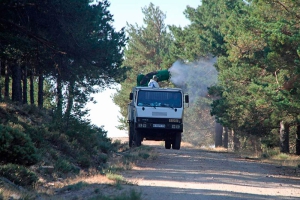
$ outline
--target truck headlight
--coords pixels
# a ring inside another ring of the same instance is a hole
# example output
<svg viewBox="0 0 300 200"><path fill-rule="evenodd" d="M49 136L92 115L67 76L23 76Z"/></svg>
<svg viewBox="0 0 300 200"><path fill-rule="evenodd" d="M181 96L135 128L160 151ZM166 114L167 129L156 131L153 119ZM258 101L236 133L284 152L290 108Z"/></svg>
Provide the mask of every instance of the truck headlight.
<svg viewBox="0 0 300 200"><path fill-rule="evenodd" d="M174 129L180 129L180 125L172 125L171 128Z"/></svg>
<svg viewBox="0 0 300 200"><path fill-rule="evenodd" d="M146 128L148 126L145 124L140 123L136 126L138 126L138 128Z"/></svg>

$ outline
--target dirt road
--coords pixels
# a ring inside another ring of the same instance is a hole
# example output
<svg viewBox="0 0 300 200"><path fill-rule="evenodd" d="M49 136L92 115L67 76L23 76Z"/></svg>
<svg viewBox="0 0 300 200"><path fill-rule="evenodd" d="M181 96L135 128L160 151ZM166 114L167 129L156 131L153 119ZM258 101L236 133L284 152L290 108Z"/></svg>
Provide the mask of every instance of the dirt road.
<svg viewBox="0 0 300 200"><path fill-rule="evenodd" d="M166 150L161 144L161 142L154 142L148 143L144 141L143 145L156 145L155 148L158 152L158 156L156 160L147 160L139 162L132 170L126 171L123 175L128 181L136 183L138 186L133 186L136 190L141 192L144 200L195 200L202 199L209 200L254 199L300 199L300 177L296 175L287 175L287 173L291 174L295 169L290 169L282 167L239 158L233 154L227 153L215 153L207 151L185 147L180 150Z"/></svg>

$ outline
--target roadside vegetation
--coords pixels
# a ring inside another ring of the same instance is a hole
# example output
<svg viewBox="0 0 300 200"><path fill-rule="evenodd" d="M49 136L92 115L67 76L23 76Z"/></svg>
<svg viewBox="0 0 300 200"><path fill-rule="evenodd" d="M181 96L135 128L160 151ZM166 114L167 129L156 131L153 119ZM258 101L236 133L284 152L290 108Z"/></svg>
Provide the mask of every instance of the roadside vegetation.
<svg viewBox="0 0 300 200"><path fill-rule="evenodd" d="M6 116L7 124L11 124L11 126L6 126L0 123L1 131L1 147L0 152L1 156L0 175L0 199L18 198L25 199L35 199L39 197L47 198L51 199L51 196L62 194L67 191L80 191L92 184L84 181L89 177L94 177L94 182L100 184L98 191L102 195L95 193L101 199L118 199L118 197L109 196L105 196L101 190L104 184L122 191L122 185L134 185L134 183L126 182L120 173L133 167L136 162L141 159L155 159L157 155L148 147L143 146L139 148L129 149L128 144L117 141L112 142L109 138L106 137L106 132L100 128L95 127L87 123L80 123L74 120L74 130L68 129L68 131L52 129L51 118L45 111L34 107L30 109L26 106L17 105L6 103L1 103L0 108L0 116ZM139 192L132 191L127 194L128 199L139 199ZM125 190L123 195L119 194L124 198Z"/></svg>

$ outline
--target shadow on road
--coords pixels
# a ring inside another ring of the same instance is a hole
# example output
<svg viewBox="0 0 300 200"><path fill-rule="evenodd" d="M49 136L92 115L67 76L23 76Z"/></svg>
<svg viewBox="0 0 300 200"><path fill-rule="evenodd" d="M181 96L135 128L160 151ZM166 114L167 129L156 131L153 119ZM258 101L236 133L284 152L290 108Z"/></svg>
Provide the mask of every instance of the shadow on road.
<svg viewBox="0 0 300 200"><path fill-rule="evenodd" d="M184 147L180 150L167 150L158 143L150 143L158 153L158 158L155 160L144 160L138 163L131 171L127 171L123 176L128 180L138 184L137 188L141 190L144 198L149 200L156 199L170 200L183 199L243 199L295 199L300 197L300 181L299 177L283 176L278 168L274 165L256 162L250 162L247 160L238 158L234 154L214 153L198 149Z"/></svg>

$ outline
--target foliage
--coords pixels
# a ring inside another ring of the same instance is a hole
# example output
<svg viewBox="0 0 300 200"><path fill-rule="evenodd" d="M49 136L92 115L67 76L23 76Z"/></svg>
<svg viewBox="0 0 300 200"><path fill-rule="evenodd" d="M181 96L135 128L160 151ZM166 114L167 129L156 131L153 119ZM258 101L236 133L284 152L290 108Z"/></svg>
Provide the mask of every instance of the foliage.
<svg viewBox="0 0 300 200"><path fill-rule="evenodd" d="M16 129L14 129L10 127L6 126L4 126L0 124L0 152L1 162L4 163L11 163L25 165L32 165L36 163L37 163L39 158L37 150L31 140L29 136Z"/></svg>
<svg viewBox="0 0 300 200"><path fill-rule="evenodd" d="M299 9L300 3L291 0L283 2L275 1L263 1L257 0L248 2L244 1L213 0L204 2L196 9L188 7L185 13L192 23L184 31L174 27L178 43L175 43L174 53L180 58L191 59L194 55L208 53L218 57L216 67L219 73L218 80L218 85L210 88L209 94L214 97L211 109L211 113L219 123L245 135L257 135L261 137L267 137L275 129L279 130L279 122L283 121L291 127L299 123L299 68ZM184 49L180 44L184 44L189 49ZM191 42L188 38L195 38L195 42Z"/></svg>
<svg viewBox="0 0 300 200"><path fill-rule="evenodd" d="M64 174L69 173L73 173L78 174L80 170L78 167L76 167L68 161L60 158L55 164L54 167L55 170Z"/></svg>
<svg viewBox="0 0 300 200"><path fill-rule="evenodd" d="M37 184L38 178L38 177L35 173L31 171L27 168L23 166L12 164L6 164L8 165L4 165L0 166L0 176L4 177L8 179L12 182L18 185L25 186L29 186L33 187L36 182Z"/></svg>
<svg viewBox="0 0 300 200"><path fill-rule="evenodd" d="M33 164L39 165L36 171L39 176L44 176L43 179L55 176L66 177L74 175L78 175L81 170L86 169L99 169L104 167L112 151L117 151L117 146L111 144L111 140L106 136L106 132L101 128L92 125L89 121L79 120L75 118L69 124L69 128L58 130L54 129L51 123L51 118L45 111L35 107L32 109L28 106L17 106L13 104L8 104L2 103L0 109L0 116L7 116L1 121L5 124L0 124L0 134L2 139L1 150L1 163L3 164L8 162L13 163L20 163L20 167L26 167ZM11 177L6 177L10 180Z"/></svg>
<svg viewBox="0 0 300 200"><path fill-rule="evenodd" d="M124 53L124 59L123 66L129 66L130 68L127 74L127 78L121 83L121 89L117 91L113 98L114 103L119 106L122 117L119 121L122 123L119 128L125 130L123 129L127 129L126 119L127 117L127 105L129 101L129 94L131 91L132 87L136 86L137 75L141 73L146 74L155 71L169 68L171 64L168 60L168 49L171 42L171 37L170 33L168 33L166 25L164 23L165 18L165 14L157 7L151 3L149 5L141 9L144 15L144 26L142 26L127 24L126 30L129 36L129 41Z"/></svg>
<svg viewBox="0 0 300 200"><path fill-rule="evenodd" d="M125 78L127 67L120 68L123 58L123 50L127 39L123 29L118 32L112 27L113 17L108 10L109 5L108 1L99 1L93 4L88 0L80 0L75 3L71 0L63 1L41 1L31 0L27 2L18 0L13 2L1 1L0 6L0 39L1 45L0 49L1 75L6 75L5 82L1 76L1 93L3 92L2 88L5 84L5 98L15 101L26 104L28 100L25 94L29 94L31 104L38 103L38 107L55 108L55 123L59 125L64 114L64 120L69 120L70 116L80 118L87 113L81 111L87 102L92 100L90 95ZM11 88L7 78L13 79ZM27 82L30 86L30 92L27 88Z"/></svg>

